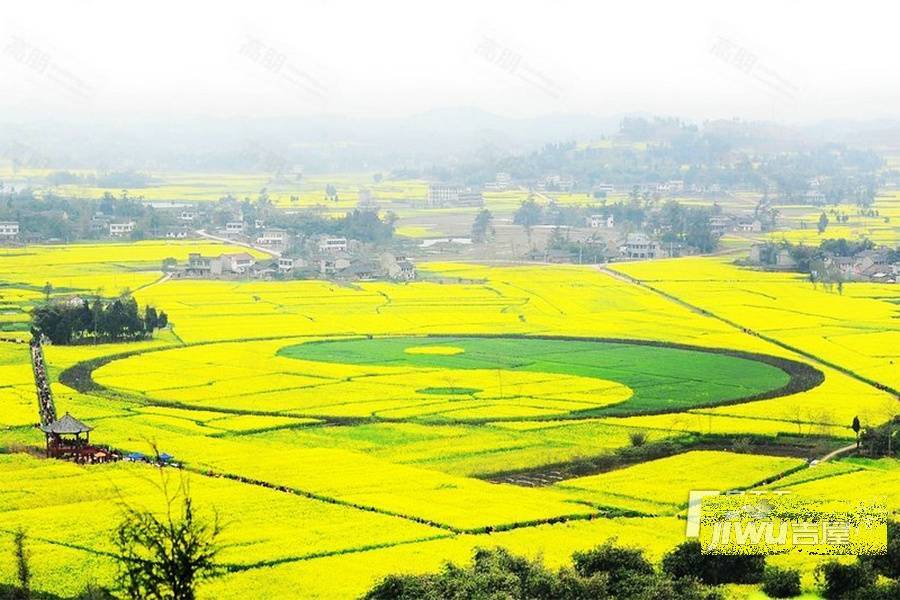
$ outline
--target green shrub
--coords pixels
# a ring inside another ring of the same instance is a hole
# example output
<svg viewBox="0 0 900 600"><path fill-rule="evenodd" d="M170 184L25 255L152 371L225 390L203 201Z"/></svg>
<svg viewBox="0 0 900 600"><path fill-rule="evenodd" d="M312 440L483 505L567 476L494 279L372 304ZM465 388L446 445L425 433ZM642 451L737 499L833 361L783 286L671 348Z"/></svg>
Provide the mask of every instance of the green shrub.
<svg viewBox="0 0 900 600"><path fill-rule="evenodd" d="M723 600L721 593L693 578L671 579L655 571L639 550L621 548L608 543L592 550L576 553L573 557L574 567L551 571L540 561L514 556L504 549L477 549L470 565L462 567L447 563L439 573L419 575L389 575L376 585L363 597L367 600L665 600Z"/></svg>
<svg viewBox="0 0 900 600"><path fill-rule="evenodd" d="M762 590L769 596L773 598L786 598L798 596L801 592L801 584L800 575L797 570L783 569L776 567L766 567L764 572Z"/></svg>
<svg viewBox="0 0 900 600"><path fill-rule="evenodd" d="M580 576L589 577L599 573L607 573L611 586L618 586L624 578L633 575L652 575L654 571L653 566L643 555L642 550L615 546L612 542L607 542L602 545L584 552L577 552L573 554L573 562L575 570Z"/></svg>
<svg viewBox="0 0 900 600"><path fill-rule="evenodd" d="M749 555L745 556L702 554L700 541L690 540L679 545L663 558L662 565L664 572L673 578L692 577L712 586L727 583L759 583L762 579L765 567L765 557Z"/></svg>
<svg viewBox="0 0 900 600"><path fill-rule="evenodd" d="M823 597L829 599L842 599L850 598L863 589L874 586L876 579L876 574L868 565L861 563L850 564L846 565L833 561L820 565L816 570L816 576L820 583Z"/></svg>
<svg viewBox="0 0 900 600"><path fill-rule="evenodd" d="M647 432L643 431L635 431L629 433L629 438L630 442L633 447L640 447L645 445L648 440L648 436Z"/></svg>
<svg viewBox="0 0 900 600"><path fill-rule="evenodd" d="M890 520L887 524L887 552L885 555L865 556L860 557L860 561L879 574L891 579L900 579L900 522Z"/></svg>

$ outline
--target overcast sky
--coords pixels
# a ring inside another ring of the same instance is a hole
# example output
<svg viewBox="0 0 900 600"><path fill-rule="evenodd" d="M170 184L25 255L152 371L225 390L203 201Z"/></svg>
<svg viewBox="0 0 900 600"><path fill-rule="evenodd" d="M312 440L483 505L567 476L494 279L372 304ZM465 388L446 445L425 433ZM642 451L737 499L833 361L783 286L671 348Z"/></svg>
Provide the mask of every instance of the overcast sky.
<svg viewBox="0 0 900 600"><path fill-rule="evenodd" d="M528 116L552 113L588 113L602 116L641 111L700 119L738 116L794 122L831 118L900 117L897 26L900 9L888 2L735 2L463 1L433 2L352 1L270 2L186 1L30 0L6 4L0 30L0 109L9 116L186 115L222 116L340 114L366 116L402 116L436 108L470 106L509 116Z"/></svg>

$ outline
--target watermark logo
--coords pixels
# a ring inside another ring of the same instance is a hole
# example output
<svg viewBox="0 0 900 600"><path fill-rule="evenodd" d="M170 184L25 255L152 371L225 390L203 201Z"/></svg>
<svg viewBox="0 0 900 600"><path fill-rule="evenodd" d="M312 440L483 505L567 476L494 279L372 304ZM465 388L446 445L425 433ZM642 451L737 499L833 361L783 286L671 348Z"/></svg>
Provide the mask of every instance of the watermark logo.
<svg viewBox="0 0 900 600"><path fill-rule="evenodd" d="M88 80L81 76L69 65L65 64L52 53L37 43L26 39L14 33L4 42L2 53L6 58L26 69L40 78L53 84L73 98L83 101L91 100L95 93L95 87Z"/></svg>
<svg viewBox="0 0 900 600"><path fill-rule="evenodd" d="M326 102L330 93L329 87L322 76L313 72L309 65L304 65L288 51L279 47L276 43L248 34L243 39L238 49L237 53L247 64L251 64L268 74L278 83L292 90L296 90L311 100Z"/></svg>
<svg viewBox="0 0 900 600"><path fill-rule="evenodd" d="M475 54L485 61L523 82L527 85L553 98L559 98L561 94L561 89L558 83L545 73L530 62L519 52L490 35L484 34L478 39L475 49Z"/></svg>
<svg viewBox="0 0 900 600"><path fill-rule="evenodd" d="M797 69L790 69L785 56L769 53L757 43L743 39L741 35L722 24L716 24L711 32L708 48L709 55L726 68L725 72L729 71L752 83L758 88L766 92L773 101L790 105L796 103L802 89L796 77Z"/></svg>
<svg viewBox="0 0 900 600"><path fill-rule="evenodd" d="M740 492L696 491L689 495L687 536L699 538L703 552L710 554L782 554L788 552L818 555L835 554L862 555L885 554L887 546L887 511L885 498L880 497L864 500L853 499L839 500L807 497L784 491Z"/></svg>

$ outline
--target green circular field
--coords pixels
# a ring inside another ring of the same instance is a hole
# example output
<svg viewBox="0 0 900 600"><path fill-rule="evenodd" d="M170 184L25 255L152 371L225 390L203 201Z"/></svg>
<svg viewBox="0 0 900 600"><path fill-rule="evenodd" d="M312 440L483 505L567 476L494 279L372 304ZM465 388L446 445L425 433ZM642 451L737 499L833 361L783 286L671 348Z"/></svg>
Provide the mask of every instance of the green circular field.
<svg viewBox="0 0 900 600"><path fill-rule="evenodd" d="M634 341L602 340L538 337L475 337L430 336L426 337L389 337L312 342L289 346L277 351L280 356L302 360L361 366L370 365L435 369L452 381L455 371L462 378L470 370L505 372L538 373L561 376L573 376L614 382L631 389L629 396L610 405L571 411L586 415L617 415L668 412L773 397L814 387L821 382L821 373L805 364L776 357L731 351ZM421 393L441 393L441 388L429 388ZM452 396L454 385L448 385L445 393Z"/></svg>

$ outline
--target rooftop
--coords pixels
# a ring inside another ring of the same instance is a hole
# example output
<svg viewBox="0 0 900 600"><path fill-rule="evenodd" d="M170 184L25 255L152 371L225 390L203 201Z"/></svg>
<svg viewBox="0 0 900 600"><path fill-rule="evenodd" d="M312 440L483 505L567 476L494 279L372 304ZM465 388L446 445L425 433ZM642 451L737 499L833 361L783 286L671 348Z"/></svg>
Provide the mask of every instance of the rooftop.
<svg viewBox="0 0 900 600"><path fill-rule="evenodd" d="M46 425L41 425L41 430L46 433L61 434L76 434L90 432L93 428L73 417L67 412L64 416Z"/></svg>

